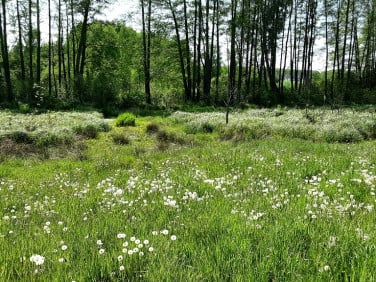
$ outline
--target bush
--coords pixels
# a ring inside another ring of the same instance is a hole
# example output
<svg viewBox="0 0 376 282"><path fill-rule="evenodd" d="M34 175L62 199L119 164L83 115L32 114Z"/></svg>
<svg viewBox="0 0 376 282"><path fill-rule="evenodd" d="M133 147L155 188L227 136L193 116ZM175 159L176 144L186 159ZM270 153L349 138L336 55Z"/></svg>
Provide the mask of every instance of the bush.
<svg viewBox="0 0 376 282"><path fill-rule="evenodd" d="M123 113L117 117L115 121L115 125L119 127L123 126L135 126L135 122L136 118L132 113Z"/></svg>

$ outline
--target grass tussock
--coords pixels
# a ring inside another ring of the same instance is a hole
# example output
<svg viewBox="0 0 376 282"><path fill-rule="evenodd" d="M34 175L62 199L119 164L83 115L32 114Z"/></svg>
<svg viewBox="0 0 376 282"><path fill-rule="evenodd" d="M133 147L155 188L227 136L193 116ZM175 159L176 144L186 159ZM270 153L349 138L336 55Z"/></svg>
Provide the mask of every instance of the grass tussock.
<svg viewBox="0 0 376 282"><path fill-rule="evenodd" d="M110 135L112 140L114 144L119 145L127 145L131 143L130 137L125 134L120 132L115 132L117 133L113 133Z"/></svg>
<svg viewBox="0 0 376 282"><path fill-rule="evenodd" d="M98 138L99 132L108 132L111 128L99 113L78 113L72 112L68 113L58 112L51 112L37 115L31 114L16 114L5 111L0 111L0 142L2 149L0 153L4 156L21 156L23 155L28 156L33 155L45 157L58 155L65 156L62 152L66 151L69 156L71 151L76 151L81 153L82 149L77 149L80 140L91 139Z"/></svg>
<svg viewBox="0 0 376 282"><path fill-rule="evenodd" d="M150 122L152 123L148 123L146 127L146 133L151 135L152 134L157 134L160 130L160 126L159 124L155 122Z"/></svg>
<svg viewBox="0 0 376 282"><path fill-rule="evenodd" d="M331 143L349 143L375 139L376 135L376 116L374 111L356 111L348 109L341 110L340 112L334 112L329 109L314 109L310 110L286 109L253 109L245 111L237 112L230 115L230 122L227 126L225 123L225 114L217 112L191 114L193 113L176 112L171 116L176 120L185 124L187 133L192 134L209 132L219 132L220 138L224 140L232 140L236 141L258 139L275 136L308 140L319 142L323 141Z"/></svg>

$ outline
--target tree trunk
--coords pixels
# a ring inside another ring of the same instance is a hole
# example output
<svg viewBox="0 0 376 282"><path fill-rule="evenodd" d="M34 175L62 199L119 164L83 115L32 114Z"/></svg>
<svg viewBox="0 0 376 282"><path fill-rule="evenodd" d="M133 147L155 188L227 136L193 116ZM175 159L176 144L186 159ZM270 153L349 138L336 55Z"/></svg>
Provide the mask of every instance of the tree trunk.
<svg viewBox="0 0 376 282"><path fill-rule="evenodd" d="M141 0L142 23L142 27L143 49L143 57L144 77L145 75L144 82L145 94L146 102L147 104L151 104L151 98L150 79L151 81L150 74L150 50L151 44L150 46L151 35L150 37L151 31L151 19L150 21L151 15L151 1L149 0L147 1L148 9L147 16L145 13L145 1Z"/></svg>
<svg viewBox="0 0 376 282"><path fill-rule="evenodd" d="M20 77L22 81L25 81L26 77L25 63L24 58L23 42L22 35L21 14L20 13L19 0L16 1L17 16L18 34L19 51L20 61L20 65L21 75Z"/></svg>
<svg viewBox="0 0 376 282"><path fill-rule="evenodd" d="M9 58L8 50L7 33L7 27L6 6L6 1L2 0L2 18L0 14L0 33L1 51L2 55L4 72L6 89L7 95L7 101L11 103L14 101L13 91L12 86L10 69Z"/></svg>
<svg viewBox="0 0 376 282"><path fill-rule="evenodd" d="M36 82L39 86L41 82L41 41L40 18L40 2L41 1L37 0L36 4L37 22L37 41L36 60Z"/></svg>

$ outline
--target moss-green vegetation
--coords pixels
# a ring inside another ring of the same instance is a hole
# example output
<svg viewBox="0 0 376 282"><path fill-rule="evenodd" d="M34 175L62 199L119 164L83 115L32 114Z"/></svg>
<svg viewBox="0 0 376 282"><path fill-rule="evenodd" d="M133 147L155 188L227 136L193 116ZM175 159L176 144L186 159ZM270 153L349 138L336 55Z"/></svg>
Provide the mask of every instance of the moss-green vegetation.
<svg viewBox="0 0 376 282"><path fill-rule="evenodd" d="M372 281L376 279L374 272L370 271L376 264L376 232L374 225L376 218L374 207L376 199L376 144L374 140L351 143L328 143L326 138L310 138L320 133L319 127L312 127L313 132L306 139L275 132L285 124L285 132L294 131L287 127L311 124L302 112L285 112L277 117L273 111L262 110L232 115L230 126L221 125L225 114L198 114L175 113L172 118L137 117L137 127L113 127L110 132L99 133L96 139L74 140L71 146L81 144L80 158L68 154L62 158L48 158L42 159L18 155L11 158L3 158L0 164L0 243L2 251L0 281L304 281ZM314 114L324 130L328 125L331 113ZM366 128L368 112L362 112L353 124ZM240 120L257 114L260 120L256 125ZM352 113L340 113L344 125ZM296 115L295 122L286 123L290 114Z"/></svg>
<svg viewBox="0 0 376 282"><path fill-rule="evenodd" d="M134 114L130 113L123 113L118 116L115 121L116 126L135 126L136 124L136 118Z"/></svg>

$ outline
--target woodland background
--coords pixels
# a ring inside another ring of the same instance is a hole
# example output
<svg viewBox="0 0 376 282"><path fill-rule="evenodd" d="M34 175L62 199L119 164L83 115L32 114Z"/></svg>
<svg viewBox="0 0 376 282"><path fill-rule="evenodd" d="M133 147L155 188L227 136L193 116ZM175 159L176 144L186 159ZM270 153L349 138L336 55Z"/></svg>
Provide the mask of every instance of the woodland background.
<svg viewBox="0 0 376 282"><path fill-rule="evenodd" d="M109 114L128 107L151 105L162 107L175 107L185 104L193 104L223 106L242 106L250 103L262 106L285 105L293 106L322 105L370 104L376 102L376 0L269 0L205 0L139 0L139 29L131 28L126 19L109 22L98 20L98 15L113 1L103 0L11 0L1 0L0 23L0 106L5 107L17 107L27 112L30 108L69 109L84 105L96 107ZM47 18L41 17L41 11L48 14ZM315 61L319 55L320 63Z"/></svg>

